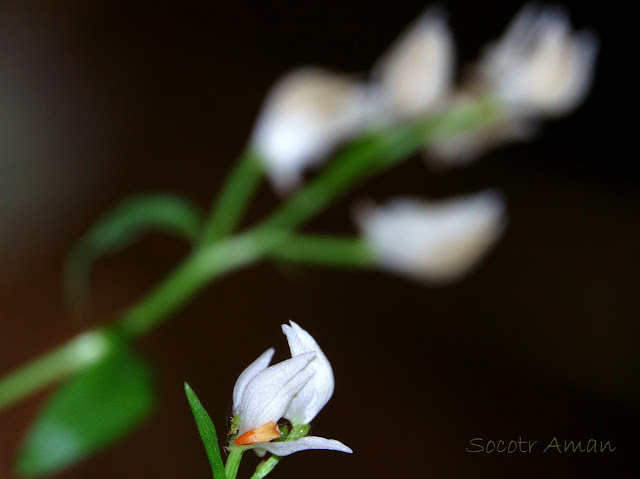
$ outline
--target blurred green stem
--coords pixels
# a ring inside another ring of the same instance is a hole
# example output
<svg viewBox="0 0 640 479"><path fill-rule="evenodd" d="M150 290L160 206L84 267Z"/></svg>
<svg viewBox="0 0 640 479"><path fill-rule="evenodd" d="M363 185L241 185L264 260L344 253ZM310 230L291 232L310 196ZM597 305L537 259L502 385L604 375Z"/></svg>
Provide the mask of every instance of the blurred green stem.
<svg viewBox="0 0 640 479"><path fill-rule="evenodd" d="M89 331L81 334L57 349L30 362L21 368L6 376L0 382L0 410L44 387L56 380L64 378L93 364L103 358L113 349L115 337L104 329Z"/></svg>
<svg viewBox="0 0 640 479"><path fill-rule="evenodd" d="M376 258L366 242L360 238L316 236L310 235L294 235L286 238L275 248L269 253L271 257L281 260L330 266L362 268L373 267L376 263Z"/></svg>
<svg viewBox="0 0 640 479"><path fill-rule="evenodd" d="M254 261L263 256L266 250L281 235L264 230L232 237L194 251L179 267L146 297L123 315L119 322L126 336L136 336L145 332L165 319L192 297L213 279L229 271L237 269Z"/></svg>
<svg viewBox="0 0 640 479"><path fill-rule="evenodd" d="M352 187L399 163L424 146L428 140L435 138L439 139L476 128L487 122L493 122L501 111L498 105L488 97L474 103L442 112L434 116L405 124L388 131L370 133L344 149L308 186L277 210L263 223L263 227L289 231L298 227L321 211Z"/></svg>
<svg viewBox="0 0 640 479"><path fill-rule="evenodd" d="M204 231L203 236L203 243L210 243L231 233L241 219L248 206L249 202L258 186L263 174L263 167L258 154L255 150L248 148L243 154L230 173L219 193Z"/></svg>
<svg viewBox="0 0 640 479"><path fill-rule="evenodd" d="M317 178L255 228L246 233L200 246L182 264L148 295L114 322L114 330L119 328L127 337L134 337L148 331L170 315L216 277L251 263L269 254L302 224L324 209L352 187L407 158L432 138L440 138L472 129L494 120L501 111L491 99L485 98L473 104L455 108L426 119L421 119L386 131L367 134L344 149ZM0 379L0 410L57 380L62 379L102 359L110 349L106 330L99 329L82 334ZM224 186L205 232L204 239L210 241L228 234L238 222L262 175L262 168L256 154L248 149ZM304 237L299 241L292 239L287 253L286 245L274 254L284 259L312 261L336 264L347 265L350 253L354 264L368 262L367 251L358 245L343 241L337 249L325 239ZM93 344L94 352L86 344Z"/></svg>

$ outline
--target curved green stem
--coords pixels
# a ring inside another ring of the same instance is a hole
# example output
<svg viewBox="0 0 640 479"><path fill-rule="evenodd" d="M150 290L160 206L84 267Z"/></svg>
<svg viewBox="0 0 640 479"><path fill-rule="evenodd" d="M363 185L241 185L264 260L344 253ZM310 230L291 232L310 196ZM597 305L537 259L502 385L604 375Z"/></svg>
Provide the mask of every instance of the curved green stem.
<svg viewBox="0 0 640 479"><path fill-rule="evenodd" d="M213 279L229 271L250 263L268 254L289 234L342 195L351 187L408 157L432 138L439 138L474 128L494 119L500 111L491 99L485 99L471 105L450 110L428 119L423 119L397 127L389 131L364 136L343 150L315 180L250 232L215 243L204 244L190 255L181 265L147 296L114 323L114 328L120 329L129 337L140 335L158 324L192 297ZM102 345L104 329L84 333L0 379L0 411L35 391L84 368L104 357L109 350L96 347L92 356L84 345L88 339ZM245 154L223 188L204 235L205 240L210 241L228 234L238 222L262 174L262 168L256 154L249 150ZM304 239L288 253L283 249L277 254L294 259L348 265L350 250L354 264L368 262L367 253L358 246L343 244L340 250L311 238Z"/></svg>
<svg viewBox="0 0 640 479"><path fill-rule="evenodd" d="M216 277L259 259L279 235L264 231L239 236L196 250L170 275L148 295L113 324L112 329L129 337L140 335L157 325ZM106 329L99 329L84 333L16 370L0 380L0 410L44 387L83 369L105 357L111 349L111 337Z"/></svg>
<svg viewBox="0 0 640 479"><path fill-rule="evenodd" d="M376 258L366 242L360 238L325 236L303 235L293 235L286 238L269 252L270 257L285 261L353 268L370 268L376 265Z"/></svg>
<svg viewBox="0 0 640 479"><path fill-rule="evenodd" d="M256 190L263 173L263 167L258 154L253 149L247 149L233 168L219 193L204 231L202 239L204 243L210 243L231 233L241 219L251 198Z"/></svg>
<svg viewBox="0 0 640 479"><path fill-rule="evenodd" d="M99 329L83 333L48 354L31 361L21 368L4 377L0 383L0 410L59 379L67 377L95 363L106 356L113 349L113 336L107 330Z"/></svg>

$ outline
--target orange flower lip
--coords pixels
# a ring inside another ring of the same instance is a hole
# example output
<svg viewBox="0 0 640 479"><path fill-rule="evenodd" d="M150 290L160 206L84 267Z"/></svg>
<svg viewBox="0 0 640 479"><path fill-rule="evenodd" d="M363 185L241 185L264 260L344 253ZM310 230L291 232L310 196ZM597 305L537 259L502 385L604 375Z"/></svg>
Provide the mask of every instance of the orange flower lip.
<svg viewBox="0 0 640 479"><path fill-rule="evenodd" d="M250 445L258 443L267 442L280 437L281 433L276 422L270 421L241 435L234 440L234 444L239 446Z"/></svg>

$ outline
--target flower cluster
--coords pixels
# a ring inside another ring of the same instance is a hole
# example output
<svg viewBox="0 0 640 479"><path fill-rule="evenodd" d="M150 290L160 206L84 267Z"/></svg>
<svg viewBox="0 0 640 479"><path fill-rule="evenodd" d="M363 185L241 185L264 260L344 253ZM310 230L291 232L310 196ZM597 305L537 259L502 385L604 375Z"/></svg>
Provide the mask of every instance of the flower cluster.
<svg viewBox="0 0 640 479"><path fill-rule="evenodd" d="M253 145L261 153L275 186L283 192L297 184L303 171L322 162L339 143L368 128L430 115L442 109L455 107L485 97L494 98L500 111L494 120L473 131L439 140L428 147L429 156L444 165L468 162L490 146L511 140L531 138L537 120L567 114L577 107L585 97L591 84L598 45L597 38L590 32L573 33L566 13L558 8L540 8L529 4L518 14L501 38L489 44L472 70L475 75L454 92L455 49L453 36L441 11L431 7L407 29L373 67L370 81L365 81L320 69L304 68L286 75L277 82L265 103L253 133Z"/></svg>
<svg viewBox="0 0 640 479"><path fill-rule="evenodd" d="M481 105L488 106L482 120L469 125L452 127L447 123L425 140L424 148L428 162L438 167L467 165L488 149L507 142L532 138L539 129L539 121L569 113L581 103L590 88L598 46L596 38L589 32L573 33L567 16L561 9L526 6L515 18L502 37L488 45L471 71L472 75L458 87L454 86L455 52L454 38L440 9L430 8L408 28L376 63L368 80L336 74L325 70L306 68L291 73L278 82L267 99L253 133L253 146L259 153L276 188L284 192L299 184L304 171L323 162L340 143L359 134L384 132L397 126L476 109ZM432 283L446 283L469 271L501 236L506 224L504 200L498 193L481 193L438 202L398 199L381 208L361 208L355 219L379 266L389 271Z"/></svg>
<svg viewBox="0 0 640 479"><path fill-rule="evenodd" d="M299 451L311 449L324 449L352 453L351 449L337 440L308 436L290 441L285 437L280 441L281 433L277 422L284 418L289 421L294 429L300 426L309 424L330 399L334 390L334 379L331 365L313 337L291 320L290 325L282 325L283 331L287 338L292 357L277 364L269 366L274 353L273 349L267 350L242 372L236 382L233 393L233 403L234 423L238 424L237 436L233 440L234 445L252 449L261 457L267 452L280 456L285 456Z"/></svg>

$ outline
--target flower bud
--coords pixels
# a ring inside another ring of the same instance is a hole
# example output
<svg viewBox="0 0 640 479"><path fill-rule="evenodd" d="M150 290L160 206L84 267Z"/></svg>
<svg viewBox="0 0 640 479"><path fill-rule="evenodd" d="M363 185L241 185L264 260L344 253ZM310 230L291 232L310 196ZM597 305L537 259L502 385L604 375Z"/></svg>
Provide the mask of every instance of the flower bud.
<svg viewBox="0 0 640 479"><path fill-rule="evenodd" d="M452 81L455 57L453 37L440 11L429 9L406 30L382 57L374 68L373 74L375 87L384 107L388 109L393 117L404 119L430 113L439 108L446 99Z"/></svg>
<svg viewBox="0 0 640 479"><path fill-rule="evenodd" d="M479 69L481 80L498 98L518 114L530 115L560 116L570 112L582 102L591 85L598 46L597 38L589 32L572 33L569 20L565 12L557 8L544 8L528 5L516 16L502 38L487 47L483 53Z"/></svg>

